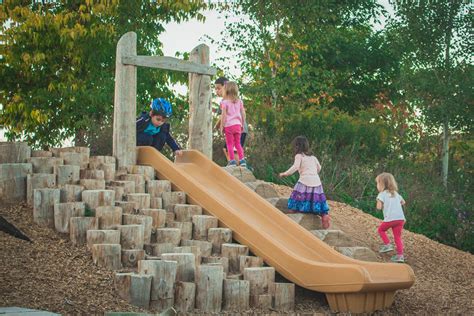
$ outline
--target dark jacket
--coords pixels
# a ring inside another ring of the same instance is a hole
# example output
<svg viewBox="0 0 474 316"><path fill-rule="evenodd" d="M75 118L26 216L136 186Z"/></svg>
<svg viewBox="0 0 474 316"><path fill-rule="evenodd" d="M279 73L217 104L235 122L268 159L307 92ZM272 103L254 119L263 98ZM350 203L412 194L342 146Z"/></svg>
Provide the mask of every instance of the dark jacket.
<svg viewBox="0 0 474 316"><path fill-rule="evenodd" d="M164 137L166 144L168 144L173 151L180 150L180 146L178 145L174 139L170 134L170 124L168 123L164 123L160 128L160 132L156 135L154 136L161 137L159 138ZM136 127L137 135L144 132L147 127L151 121L151 118L148 112L142 112L140 116L137 118L136 123Z"/></svg>

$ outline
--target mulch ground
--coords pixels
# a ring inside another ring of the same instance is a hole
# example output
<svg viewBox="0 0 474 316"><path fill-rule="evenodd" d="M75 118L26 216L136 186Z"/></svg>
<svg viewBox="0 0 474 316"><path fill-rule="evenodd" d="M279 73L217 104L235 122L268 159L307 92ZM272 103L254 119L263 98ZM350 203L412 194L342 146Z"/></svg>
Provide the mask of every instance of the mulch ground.
<svg viewBox="0 0 474 316"><path fill-rule="evenodd" d="M51 229L39 227L32 221L32 209L22 205L0 206L0 214L32 239L33 243L17 239L0 231L0 307L18 306L66 314L101 314L107 311L124 311L135 312L144 311L125 302L116 295L113 286L113 272L93 265L89 251L84 247L76 247L71 244L67 235L61 235ZM420 235L405 231L404 239L408 264L414 269L416 277L415 285L410 289L397 292L393 306L389 309L375 314L445 314L474 315L474 255L438 243ZM376 230L379 220L359 210L338 202L330 202L332 220L333 226L341 229L359 244L377 251L380 242ZM297 287L296 312L302 315L312 315L316 313L330 314L323 294L313 292ZM277 186L279 193L287 197L292 189L285 187ZM378 257L382 261L389 261L389 255Z"/></svg>

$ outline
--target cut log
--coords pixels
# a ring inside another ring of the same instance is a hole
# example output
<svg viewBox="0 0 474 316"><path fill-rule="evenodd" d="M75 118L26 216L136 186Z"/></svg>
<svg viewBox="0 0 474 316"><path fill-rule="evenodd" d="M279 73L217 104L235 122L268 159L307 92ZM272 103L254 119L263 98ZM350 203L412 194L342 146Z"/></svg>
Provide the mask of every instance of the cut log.
<svg viewBox="0 0 474 316"><path fill-rule="evenodd" d="M271 293L273 297L273 303L272 305L275 310L280 311L288 312L290 311L294 311L295 303L295 284L291 283L274 283L273 289Z"/></svg>
<svg viewBox="0 0 474 316"><path fill-rule="evenodd" d="M81 179L79 182L80 185L84 186L85 190L105 190L105 180L87 179Z"/></svg>
<svg viewBox="0 0 474 316"><path fill-rule="evenodd" d="M57 157L61 157L62 153L66 153L68 152L73 153L77 153L81 155L81 168L83 169L87 167L89 160L90 153L90 149L87 147L68 147L64 148L50 148L50 150L53 154L53 156Z"/></svg>
<svg viewBox="0 0 474 316"><path fill-rule="evenodd" d="M52 152L44 150L32 150L31 153L31 157L52 157Z"/></svg>
<svg viewBox="0 0 474 316"><path fill-rule="evenodd" d="M26 176L27 184L26 192L27 196L27 201L28 205L32 206L33 204L33 193L35 189L51 188L55 188L56 186L56 176L53 174L29 174Z"/></svg>
<svg viewBox="0 0 474 316"><path fill-rule="evenodd" d="M104 180L104 171L97 169L83 169L81 170L80 171L80 179L87 179Z"/></svg>
<svg viewBox="0 0 474 316"><path fill-rule="evenodd" d="M224 272L227 275L229 272L229 258L225 257L203 257L202 260L202 264L220 264L223 266Z"/></svg>
<svg viewBox="0 0 474 316"><path fill-rule="evenodd" d="M31 157L30 161L32 165L33 173L37 174L41 173L42 174L54 174L54 168L57 166L65 164L62 158L48 157Z"/></svg>
<svg viewBox="0 0 474 316"><path fill-rule="evenodd" d="M259 257L251 256L240 256L239 259L239 265L240 267L239 272L243 274L245 268L254 267L262 267L263 265L263 259Z"/></svg>
<svg viewBox="0 0 474 316"><path fill-rule="evenodd" d="M111 156L93 156L89 157L89 163L88 165L90 169L100 169L100 166L103 164L116 164L116 160L115 157Z"/></svg>
<svg viewBox="0 0 474 316"><path fill-rule="evenodd" d="M69 227L70 225L70 239L73 245L82 245L87 243L87 230L98 230L98 223L97 218L93 217L71 217Z"/></svg>
<svg viewBox="0 0 474 316"><path fill-rule="evenodd" d="M120 244L93 244L91 249L92 251L92 256L94 264L113 270L121 269L122 265L121 264L121 248Z"/></svg>
<svg viewBox="0 0 474 316"><path fill-rule="evenodd" d="M166 219L166 211L161 209L154 209L148 208L150 209L143 209L139 210L139 214L147 216L150 216L152 219L152 228L155 229L161 228L165 227Z"/></svg>
<svg viewBox="0 0 474 316"><path fill-rule="evenodd" d="M95 209L95 215L98 219L99 229L115 229L117 225L122 225L122 210L120 207L112 206L100 206ZM127 224L129 223L124 223Z"/></svg>
<svg viewBox="0 0 474 316"><path fill-rule="evenodd" d="M54 222L56 231L63 233L69 233L69 223L71 217L85 217L85 204L82 202L70 202L68 203L56 203L54 206Z"/></svg>
<svg viewBox="0 0 474 316"><path fill-rule="evenodd" d="M62 203L71 202L81 201L82 199L82 191L84 191L84 187L82 185L78 185L66 184L60 186L60 199Z"/></svg>
<svg viewBox="0 0 474 316"><path fill-rule="evenodd" d="M202 257L210 257L212 252L212 243L206 241L192 240L183 240L181 243L182 246L196 246L200 249L200 253Z"/></svg>
<svg viewBox="0 0 474 316"><path fill-rule="evenodd" d="M80 167L81 168L87 168L88 162L88 157L83 156L83 154L75 152L59 152L59 157L63 159L65 165L75 165Z"/></svg>
<svg viewBox="0 0 474 316"><path fill-rule="evenodd" d="M190 253L194 254L195 258L196 266L200 265L201 263L201 256L199 247L195 246L184 246L180 247L174 247L172 253Z"/></svg>
<svg viewBox="0 0 474 316"><path fill-rule="evenodd" d="M139 249L139 250L143 249L144 241L144 227L141 225L118 225L116 229L120 231L120 243L122 247L122 250L133 249Z"/></svg>
<svg viewBox="0 0 474 316"><path fill-rule="evenodd" d="M176 221L179 222L190 222L192 221L192 217L196 215L202 215L202 209L200 206L196 205L180 204L175 204L173 210L172 210L176 215Z"/></svg>
<svg viewBox="0 0 474 316"><path fill-rule="evenodd" d="M142 175L145 177L145 181L154 180L155 178L155 172L154 168L150 166L140 165L130 165L132 166L127 166L127 169L128 173L133 174L137 174Z"/></svg>
<svg viewBox="0 0 474 316"><path fill-rule="evenodd" d="M88 249L91 249L93 244L120 244L120 232L116 230L88 230L86 235L87 237L87 243ZM119 256L120 258L120 254L119 252Z"/></svg>
<svg viewBox="0 0 474 316"><path fill-rule="evenodd" d="M187 282L177 282L175 285L175 302L174 306L177 312L182 313L190 313L194 312L195 300L195 293L196 287L195 283Z"/></svg>
<svg viewBox="0 0 474 316"><path fill-rule="evenodd" d="M162 198L157 198L151 197L150 200L150 208L155 209L163 209L163 207Z"/></svg>
<svg viewBox="0 0 474 316"><path fill-rule="evenodd" d="M61 165L56 167L57 181L57 185L70 184L76 184L79 182L80 178L80 168L79 166L71 165Z"/></svg>
<svg viewBox="0 0 474 316"><path fill-rule="evenodd" d="M271 184L260 180L258 180L254 182L249 182L245 183L245 184L259 195L266 199L269 198L277 198L279 197L278 193Z"/></svg>
<svg viewBox="0 0 474 316"><path fill-rule="evenodd" d="M240 273L240 256L248 256L249 250L247 246L238 244L226 243L222 245L221 249L222 253L222 256L225 257L229 258L229 273L232 274Z"/></svg>
<svg viewBox="0 0 474 316"><path fill-rule="evenodd" d="M150 275L136 275L134 274L130 276L131 280L130 285L131 283L130 290L130 303L135 306L142 307L148 309L150 304L150 298L152 278L154 278Z"/></svg>
<svg viewBox="0 0 474 316"><path fill-rule="evenodd" d="M124 225L128 225L137 224L142 225L144 228L144 234L143 239L144 243L150 243L151 241L152 223L152 219L150 216L140 215L124 214L122 217L123 223Z"/></svg>
<svg viewBox="0 0 474 316"><path fill-rule="evenodd" d="M0 164L0 201L9 202L14 202L12 203L23 201L27 199L27 177L32 171L32 165L29 163L9 163L5 164ZM1 145L0 145L0 147L6 147ZM31 200L30 203L31 206Z"/></svg>
<svg viewBox="0 0 474 316"><path fill-rule="evenodd" d="M190 282L194 282L195 278L196 267L195 262L195 258L194 254L190 253L163 253L161 256L162 260L175 261L177 262L177 268L176 281Z"/></svg>
<svg viewBox="0 0 474 316"><path fill-rule="evenodd" d="M169 224L175 221L175 213L173 212L166 211L166 226L169 226Z"/></svg>
<svg viewBox="0 0 474 316"><path fill-rule="evenodd" d="M257 267L253 268L245 268L243 276L244 280L248 280L250 283L250 295L253 296L270 293L270 290L273 286L275 282L275 269L272 267Z"/></svg>
<svg viewBox="0 0 474 316"><path fill-rule="evenodd" d="M122 214L135 214L135 202L121 201L116 201L115 204L115 206L123 208L122 209Z"/></svg>
<svg viewBox="0 0 474 316"><path fill-rule="evenodd" d="M15 163L26 163L30 159L31 155L31 149L26 142L0 142L0 164Z"/></svg>
<svg viewBox="0 0 474 316"><path fill-rule="evenodd" d="M113 190L115 193L115 201L123 201L125 197L125 191L123 187L106 186L105 190Z"/></svg>
<svg viewBox="0 0 474 316"><path fill-rule="evenodd" d="M223 310L230 311L244 311L249 309L249 297L250 293L249 290L250 288L249 281L241 280L224 279L223 284Z"/></svg>
<svg viewBox="0 0 474 316"><path fill-rule="evenodd" d="M189 240L192 239L192 232L193 226L192 222L172 222L167 225L170 228L177 228L181 230L181 241L185 240Z"/></svg>
<svg viewBox="0 0 474 316"><path fill-rule="evenodd" d="M153 243L151 244L145 244L144 246L146 253L152 256L159 257L164 253L172 253L175 246L173 244L169 243Z"/></svg>
<svg viewBox="0 0 474 316"><path fill-rule="evenodd" d="M131 194L135 193L135 182L133 181L110 181L109 185L113 187L122 187L124 190L124 195Z"/></svg>
<svg viewBox="0 0 474 316"><path fill-rule="evenodd" d="M183 192L179 191L176 191L172 192L163 192L162 195L163 204L163 208L165 208L174 204L185 204L186 202L186 194ZM180 221L182 220L177 220Z"/></svg>
<svg viewBox="0 0 474 316"><path fill-rule="evenodd" d="M128 268L137 268L138 264L139 261L145 259L145 253L143 249L131 249L123 250L122 248L121 255L121 260L123 267Z"/></svg>
<svg viewBox="0 0 474 316"><path fill-rule="evenodd" d="M262 294L260 295L251 295L250 298L250 306L257 309L263 310L267 310L271 309L272 305L272 296L268 294Z"/></svg>
<svg viewBox="0 0 474 316"><path fill-rule="evenodd" d="M41 226L45 226L55 229L54 210L54 205L60 203L60 193L59 189L34 189L33 212L33 216L34 222Z"/></svg>
<svg viewBox="0 0 474 316"><path fill-rule="evenodd" d="M217 313L221 311L223 286L223 267L219 265L202 265L197 267L196 280L196 308L203 312L212 312Z"/></svg>
<svg viewBox="0 0 474 316"><path fill-rule="evenodd" d="M116 168L116 167L115 163L105 163L107 164L102 164L99 168L100 171L101 169L104 173L104 179L106 182L115 180Z"/></svg>
<svg viewBox="0 0 474 316"><path fill-rule="evenodd" d="M145 193L135 193L131 194L127 194L126 199L130 202L134 202L135 204L135 210L145 209L149 209L150 207L150 195Z"/></svg>
<svg viewBox="0 0 474 316"><path fill-rule="evenodd" d="M120 177L118 178L123 181L133 181L135 184L135 193L145 193L145 177L144 175L136 174L126 174L118 176Z"/></svg>
<svg viewBox="0 0 474 316"><path fill-rule="evenodd" d="M160 228L156 230L156 242L159 243L170 243L174 245L175 246L179 246L181 239L181 230L177 228Z"/></svg>
<svg viewBox="0 0 474 316"><path fill-rule="evenodd" d="M151 307L160 311L173 307L174 301L174 284L176 279L177 269L177 262L173 261L157 260L142 260L138 262L138 274L152 275L151 295L150 299L151 303Z"/></svg>
<svg viewBox="0 0 474 316"><path fill-rule="evenodd" d="M146 182L146 192L149 193L152 198L161 198L163 192L171 192L171 182L167 180L150 180Z"/></svg>
<svg viewBox="0 0 474 316"><path fill-rule="evenodd" d="M211 228L217 228L218 224L218 220L216 217L207 215L195 215L192 217L193 229L193 239L198 240L207 240L208 238L208 230Z"/></svg>
<svg viewBox="0 0 474 316"><path fill-rule="evenodd" d="M111 190L84 190L82 193L82 200L86 205L89 209L94 210L98 207L103 206L115 206L115 192ZM95 181L97 180L92 180Z"/></svg>
<svg viewBox="0 0 474 316"><path fill-rule="evenodd" d="M232 241L232 230L227 228L209 228L208 233L208 241L212 243L212 253L215 254L220 254L221 252L221 248L222 244L227 243L231 243Z"/></svg>

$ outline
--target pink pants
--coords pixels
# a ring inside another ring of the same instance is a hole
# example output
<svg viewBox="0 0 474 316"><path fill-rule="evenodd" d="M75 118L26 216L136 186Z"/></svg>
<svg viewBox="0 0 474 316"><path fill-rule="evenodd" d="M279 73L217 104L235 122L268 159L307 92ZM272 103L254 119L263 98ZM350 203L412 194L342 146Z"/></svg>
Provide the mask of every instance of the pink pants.
<svg viewBox="0 0 474 316"><path fill-rule="evenodd" d="M378 229L378 232L383 241L386 245L390 243L390 240L387 235L386 232L389 228L393 228L392 229L394 240L396 247L396 251L398 255L403 255L403 244L402 239L401 237L403 228L405 221L403 220L396 220L394 221L386 222L382 222Z"/></svg>
<svg viewBox="0 0 474 316"><path fill-rule="evenodd" d="M234 153L234 145L236 149L238 154L239 160L245 159L244 158L244 152L240 142L241 134L241 125L236 124L238 125L227 126L229 127L224 127L224 132L226 141L226 145L230 160L235 160Z"/></svg>

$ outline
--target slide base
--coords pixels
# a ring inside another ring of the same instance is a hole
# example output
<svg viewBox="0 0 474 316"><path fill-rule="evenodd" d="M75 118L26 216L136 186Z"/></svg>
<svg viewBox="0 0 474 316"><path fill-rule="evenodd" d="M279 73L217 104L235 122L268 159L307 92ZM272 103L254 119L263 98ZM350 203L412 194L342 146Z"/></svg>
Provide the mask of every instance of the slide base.
<svg viewBox="0 0 474 316"><path fill-rule="evenodd" d="M380 291L378 292L348 293L326 293L326 297L332 312L340 312L363 313L373 312L377 310L381 310L390 307L393 302L395 291Z"/></svg>

